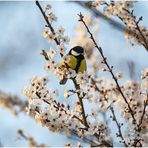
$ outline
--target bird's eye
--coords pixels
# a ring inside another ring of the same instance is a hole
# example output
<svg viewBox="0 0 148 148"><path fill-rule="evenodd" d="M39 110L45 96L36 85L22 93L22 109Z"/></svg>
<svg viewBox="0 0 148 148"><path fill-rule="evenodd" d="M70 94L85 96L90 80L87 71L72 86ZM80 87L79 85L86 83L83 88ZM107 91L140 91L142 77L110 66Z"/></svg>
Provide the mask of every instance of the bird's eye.
<svg viewBox="0 0 148 148"><path fill-rule="evenodd" d="M73 50L71 52L72 55L77 56L81 54L79 53L78 53Z"/></svg>

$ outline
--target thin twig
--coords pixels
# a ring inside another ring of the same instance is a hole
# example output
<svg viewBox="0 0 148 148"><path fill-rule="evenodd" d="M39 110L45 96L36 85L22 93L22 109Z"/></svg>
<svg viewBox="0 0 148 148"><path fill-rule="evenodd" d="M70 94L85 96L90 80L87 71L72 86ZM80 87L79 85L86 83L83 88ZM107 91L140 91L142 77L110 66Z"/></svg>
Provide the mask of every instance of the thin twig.
<svg viewBox="0 0 148 148"><path fill-rule="evenodd" d="M148 45L147 41L140 28L138 22L137 23L134 19L136 26L137 30L138 30L140 35L141 35L142 38L144 43L143 45L148 52Z"/></svg>
<svg viewBox="0 0 148 148"><path fill-rule="evenodd" d="M124 138L122 134L121 127L120 123L118 122L115 114L114 111L113 107L110 107L110 109L112 113L113 117L113 122L114 120L116 124L118 129L118 135L122 140L122 142L126 148L128 145L126 143Z"/></svg>
<svg viewBox="0 0 148 148"><path fill-rule="evenodd" d="M147 99L145 100L143 106L144 104L143 109L143 111L141 117L139 121L139 125L138 123L136 131L140 133L142 129L141 125L142 125L144 117L146 112L146 108L148 104L148 93L147 95ZM138 142L142 147L141 140L142 139L139 139L135 138L134 141L133 146L135 146L136 148L137 144Z"/></svg>
<svg viewBox="0 0 148 148"><path fill-rule="evenodd" d="M87 122L86 116L83 103L83 97L81 97L79 92L77 92L77 94L81 107L82 111L82 115L84 123L84 124L88 129L89 127L89 126ZM76 90L80 90L80 86L77 84L75 79L73 79L73 82L75 86Z"/></svg>
<svg viewBox="0 0 148 148"><path fill-rule="evenodd" d="M142 114L138 125L138 131L142 130L141 129L141 126L143 121L146 110L146 108L148 105L148 97L147 100L144 101L144 105Z"/></svg>

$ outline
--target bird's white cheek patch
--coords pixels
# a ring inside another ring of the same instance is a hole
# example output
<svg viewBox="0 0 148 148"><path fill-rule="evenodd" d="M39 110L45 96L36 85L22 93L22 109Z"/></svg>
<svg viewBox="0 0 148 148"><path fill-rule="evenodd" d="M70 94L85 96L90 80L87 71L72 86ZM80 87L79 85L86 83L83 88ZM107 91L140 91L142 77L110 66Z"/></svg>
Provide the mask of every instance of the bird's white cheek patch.
<svg viewBox="0 0 148 148"><path fill-rule="evenodd" d="M72 55L76 56L81 55L73 50L71 52Z"/></svg>

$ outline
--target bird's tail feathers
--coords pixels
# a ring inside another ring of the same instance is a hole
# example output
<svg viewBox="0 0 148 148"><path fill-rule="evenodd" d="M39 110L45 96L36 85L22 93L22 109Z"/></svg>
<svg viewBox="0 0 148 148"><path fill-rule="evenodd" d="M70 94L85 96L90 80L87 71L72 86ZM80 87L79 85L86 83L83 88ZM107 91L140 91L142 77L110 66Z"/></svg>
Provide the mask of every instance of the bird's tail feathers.
<svg viewBox="0 0 148 148"><path fill-rule="evenodd" d="M67 84L66 83L68 79L67 78L64 78L59 82L60 84L61 85Z"/></svg>

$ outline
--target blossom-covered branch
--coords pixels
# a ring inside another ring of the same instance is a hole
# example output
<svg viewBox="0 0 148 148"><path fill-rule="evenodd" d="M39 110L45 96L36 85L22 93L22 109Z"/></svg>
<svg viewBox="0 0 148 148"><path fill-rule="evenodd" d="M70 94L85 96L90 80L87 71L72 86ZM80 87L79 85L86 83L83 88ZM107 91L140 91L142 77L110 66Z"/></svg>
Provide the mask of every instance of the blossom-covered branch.
<svg viewBox="0 0 148 148"><path fill-rule="evenodd" d="M133 119L133 122L136 122L136 120L134 116L134 112L133 112L131 107L130 106L130 105L127 100L121 89L121 87L119 85L118 80L114 74L112 70L113 68L111 65L110 67L107 61L107 59L104 55L101 47L99 47L94 38L92 33L90 31L83 18L85 17L80 13L79 16L80 17L79 21L81 21L83 23L87 30L90 36L90 37L93 41L95 45L95 46L98 50L103 60L102 62L105 64L108 70L112 76L112 77L114 80L117 86L118 91L119 91L128 107Z"/></svg>
<svg viewBox="0 0 148 148"><path fill-rule="evenodd" d="M131 40L132 41L132 45L137 44L139 44L143 46L148 52L148 29L146 27L142 26L139 25L143 18L142 16L137 19L137 17L133 14L134 10L130 10L133 8L135 2L133 1L116 1L118 2L113 1L107 2L109 1L95 1L90 3L92 7L90 9L93 7L97 8L97 9L101 6L105 6L104 9L104 13L107 17L114 16L115 16L121 20L125 25L125 37ZM92 11L94 12L93 8ZM96 10L95 10L96 12L98 11Z"/></svg>
<svg viewBox="0 0 148 148"><path fill-rule="evenodd" d="M28 106L28 101L23 101L25 100L19 99L21 98L15 95L13 95L0 91L0 105L8 109L9 109L16 115L21 112L26 112L26 106Z"/></svg>
<svg viewBox="0 0 148 148"><path fill-rule="evenodd" d="M38 0L35 0L36 4L40 10L47 24L47 25L50 29L53 34L54 36L55 34L55 32L48 19L48 18L42 8ZM57 38L55 37L54 39L57 45L59 45L60 44Z"/></svg>

